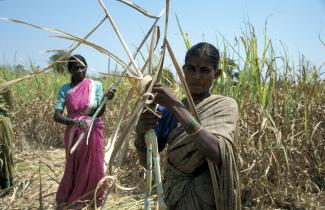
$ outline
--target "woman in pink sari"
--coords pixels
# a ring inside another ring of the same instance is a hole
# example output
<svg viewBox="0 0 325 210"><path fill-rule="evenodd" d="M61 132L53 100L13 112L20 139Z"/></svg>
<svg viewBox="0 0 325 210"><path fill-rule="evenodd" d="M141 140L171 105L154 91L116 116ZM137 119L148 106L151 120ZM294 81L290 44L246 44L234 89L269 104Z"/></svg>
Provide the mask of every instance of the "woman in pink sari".
<svg viewBox="0 0 325 210"><path fill-rule="evenodd" d="M98 183L104 176L104 159L103 155L104 137L103 131L104 127L103 119L97 118L90 132L89 140L86 141L88 130L92 115L103 99L104 95L102 85L100 82L86 78L87 62L81 55L74 55L69 58L68 65L68 70L71 75L71 83L66 84L61 87L58 93L57 101L55 106L54 121L67 125L64 136L64 141L66 152L66 162L64 174L58 189L56 196L57 209L62 209L66 207L78 209L94 199L94 192ZM109 99L113 98L115 91L110 89L106 94ZM67 116L62 115L65 106L67 110ZM104 113L105 107L99 113L98 118ZM100 199L103 193L99 193L97 203Z"/></svg>

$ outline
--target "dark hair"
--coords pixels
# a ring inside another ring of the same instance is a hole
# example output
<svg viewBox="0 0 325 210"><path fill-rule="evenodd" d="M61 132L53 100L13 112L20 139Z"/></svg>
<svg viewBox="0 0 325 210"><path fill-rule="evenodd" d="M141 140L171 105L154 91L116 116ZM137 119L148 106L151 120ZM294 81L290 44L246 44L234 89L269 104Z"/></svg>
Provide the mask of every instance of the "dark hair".
<svg viewBox="0 0 325 210"><path fill-rule="evenodd" d="M78 54L74 55L73 55L69 57L68 62L68 70L70 70L76 62L80 62L86 66L87 66L87 63L84 57Z"/></svg>
<svg viewBox="0 0 325 210"><path fill-rule="evenodd" d="M191 47L187 52L185 58L185 63L187 63L190 56L206 56L210 57L214 64L214 68L217 69L219 65L220 58L220 54L217 48L211 44L206 42L201 42Z"/></svg>

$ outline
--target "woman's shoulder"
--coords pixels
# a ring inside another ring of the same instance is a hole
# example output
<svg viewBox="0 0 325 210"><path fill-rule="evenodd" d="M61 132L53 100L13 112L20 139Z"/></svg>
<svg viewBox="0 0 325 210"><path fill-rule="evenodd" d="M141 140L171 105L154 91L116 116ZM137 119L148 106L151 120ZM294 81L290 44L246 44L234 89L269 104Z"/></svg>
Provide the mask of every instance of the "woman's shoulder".
<svg viewBox="0 0 325 210"><path fill-rule="evenodd" d="M89 79L91 82L93 84L97 87L102 87L102 82L97 80L91 79Z"/></svg>
<svg viewBox="0 0 325 210"><path fill-rule="evenodd" d="M237 104L236 100L228 96L218 95L212 95L210 96L211 100L218 100L224 103L235 104Z"/></svg>
<svg viewBox="0 0 325 210"><path fill-rule="evenodd" d="M218 95L211 95L211 96L207 98L204 102L204 104L212 104L217 107L227 107L233 109L238 109L238 105L235 99L232 98L228 96Z"/></svg>
<svg viewBox="0 0 325 210"><path fill-rule="evenodd" d="M71 88L71 87L70 83L65 83L67 84L64 84L60 87L59 92L66 92L70 90Z"/></svg>

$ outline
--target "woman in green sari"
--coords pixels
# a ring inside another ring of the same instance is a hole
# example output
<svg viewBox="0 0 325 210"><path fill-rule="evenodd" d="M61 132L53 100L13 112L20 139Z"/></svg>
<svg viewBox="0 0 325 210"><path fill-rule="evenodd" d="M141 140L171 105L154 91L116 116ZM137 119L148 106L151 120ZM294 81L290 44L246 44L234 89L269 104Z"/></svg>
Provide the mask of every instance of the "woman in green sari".
<svg viewBox="0 0 325 210"><path fill-rule="evenodd" d="M13 185L13 162L12 151L13 145L12 141L13 133L12 128L11 121L9 117L9 112L12 105L11 94L8 89L2 89L0 92L0 186L2 190L8 188ZM0 78L0 83L4 82L4 80Z"/></svg>
<svg viewBox="0 0 325 210"><path fill-rule="evenodd" d="M213 45L204 42L194 45L186 54L183 69L186 80L198 114L199 121L192 115L185 100L180 100L164 85L157 83L153 86L153 92L156 96L155 103L159 104L158 111L163 115L160 119L149 111L142 113L136 128L137 136L135 143L140 160L144 166L146 161L144 135L150 129L155 129L157 137L159 150L167 149L167 161L164 176L164 198L168 209L183 210L209 210L213 209L222 210L240 210L240 193L236 163L236 149L234 143L237 139L238 127L238 110L236 101L231 98L210 93L215 80L220 76L221 71L218 67L220 57L219 52Z"/></svg>

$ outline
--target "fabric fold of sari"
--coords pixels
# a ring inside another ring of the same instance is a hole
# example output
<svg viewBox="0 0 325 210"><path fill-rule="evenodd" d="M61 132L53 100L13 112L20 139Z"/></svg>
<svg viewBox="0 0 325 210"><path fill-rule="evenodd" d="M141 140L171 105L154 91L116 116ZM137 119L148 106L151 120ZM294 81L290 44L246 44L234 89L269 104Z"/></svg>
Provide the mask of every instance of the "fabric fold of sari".
<svg viewBox="0 0 325 210"><path fill-rule="evenodd" d="M103 151L102 151L104 144L104 122L100 119L96 119L96 120L90 134L89 142L87 146L86 139L88 130L72 125L67 126L65 130L64 141L66 152L66 162L64 174L58 189L56 197L57 206L61 207L64 205L72 205L74 209L83 207L80 203L94 199L94 191L96 188L98 183L104 176L104 168ZM81 83L71 89L67 94L65 104L70 118L77 119L82 119L87 121L91 121L90 112L97 107L92 107L92 104L97 104L92 102L94 92L93 90L94 86L92 81L88 79L84 79ZM70 152L71 148L76 142L82 133L85 133L84 137L76 149L72 154ZM97 200L102 197L102 192L99 192Z"/></svg>
<svg viewBox="0 0 325 210"><path fill-rule="evenodd" d="M238 112L237 103L232 99L228 97L216 95L212 95L196 105L200 121L204 128L211 132L216 137L220 150L221 162L221 166L214 165L216 177L212 177L206 162L206 157L195 147L193 138L190 138L182 126L178 125L168 136L168 158L165 176L164 190L166 203L169 209L185 210L204 209L209 209L228 210L239 209L240 204L239 183L236 164L236 149L234 144L237 138L238 128ZM217 182L217 189L213 189L212 178ZM218 194L214 195L214 191Z"/></svg>

